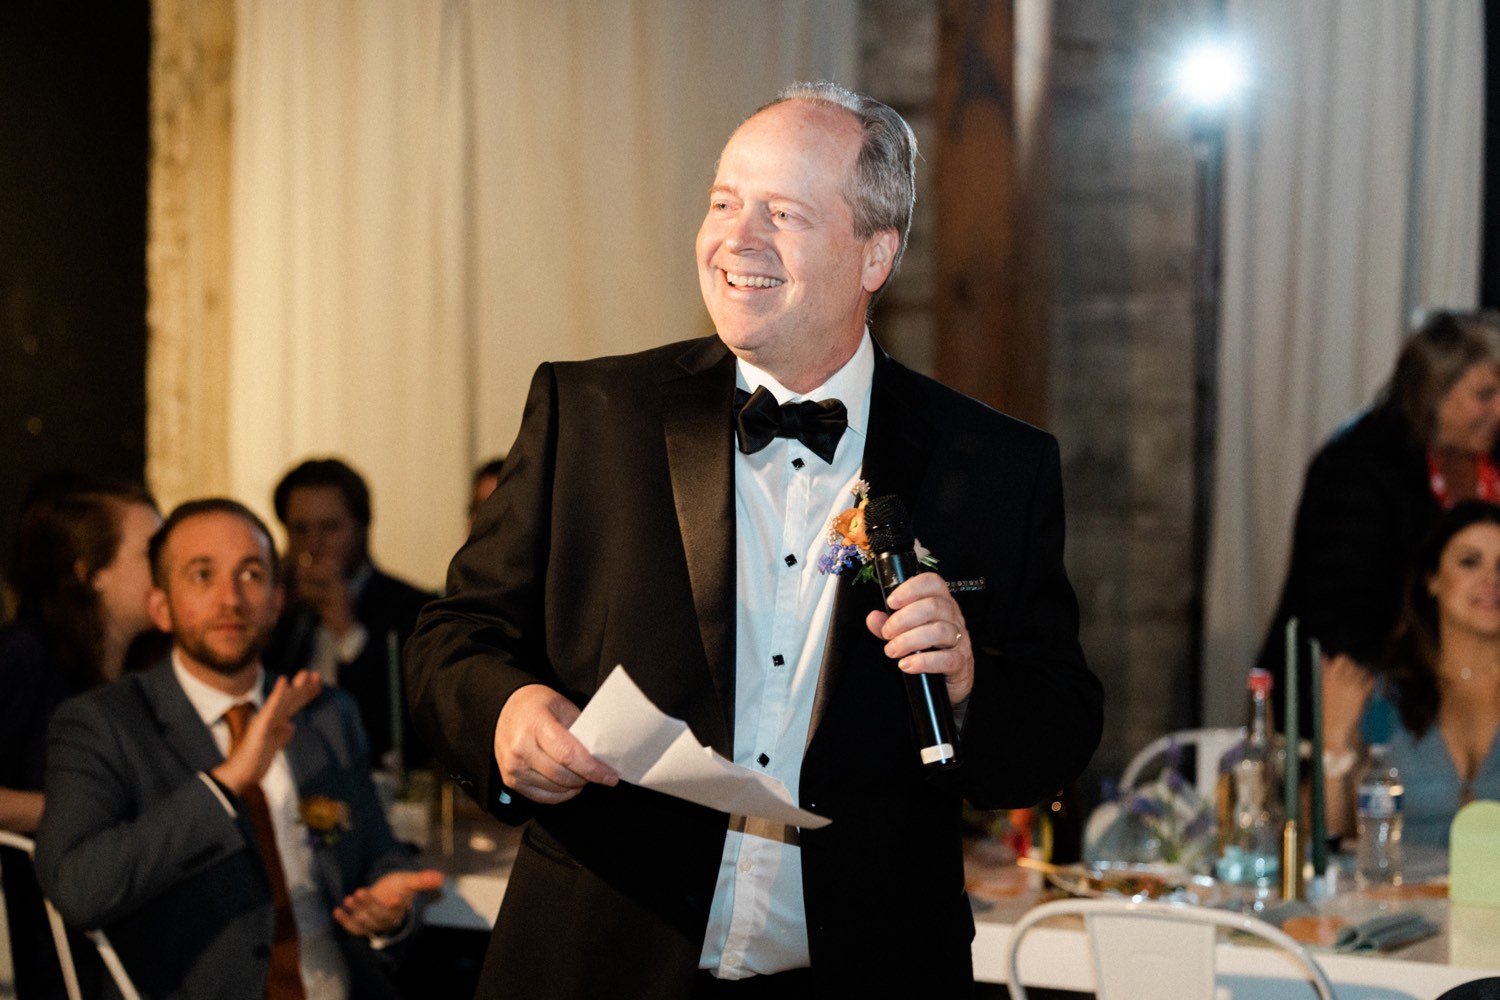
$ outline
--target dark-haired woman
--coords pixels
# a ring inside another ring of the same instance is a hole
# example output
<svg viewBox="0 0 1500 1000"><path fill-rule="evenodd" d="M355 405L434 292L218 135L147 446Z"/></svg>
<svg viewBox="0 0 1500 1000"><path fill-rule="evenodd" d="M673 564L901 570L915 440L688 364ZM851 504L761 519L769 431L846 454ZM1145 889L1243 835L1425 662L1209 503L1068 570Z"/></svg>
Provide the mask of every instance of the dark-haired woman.
<svg viewBox="0 0 1500 1000"><path fill-rule="evenodd" d="M146 603L151 584L147 545L160 520L154 501L141 488L125 485L87 487L76 485L39 492L25 504L19 524L12 579L16 608L16 619L0 631L0 828L33 836L41 816L46 727L61 700L121 675L130 643L151 625ZM54 949L30 866L19 852L4 852L4 890L10 927L18 1000L65 995Z"/></svg>
<svg viewBox="0 0 1500 1000"><path fill-rule="evenodd" d="M1450 823L1458 809L1472 799L1500 799L1500 617L1500 506L1471 500L1443 515L1422 548L1416 571L1408 582L1402 616L1387 653L1378 696L1374 678L1356 666L1330 663L1324 682L1325 765L1342 794L1329 793L1330 833L1352 833L1355 784L1361 762L1360 719L1393 712L1400 724L1390 727L1389 759L1401 770L1405 792L1403 838L1409 843L1447 847Z"/></svg>
<svg viewBox="0 0 1500 1000"><path fill-rule="evenodd" d="M1325 653L1342 665L1373 671L1400 613L1404 581L1424 538L1442 512L1467 499L1500 500L1500 462L1495 454L1500 431L1500 314L1443 312L1431 315L1401 349L1391 380L1374 405L1347 423L1319 450L1308 469L1295 523L1290 563L1280 602L1258 663L1283 680L1285 622L1298 617L1305 635L1318 639Z"/></svg>

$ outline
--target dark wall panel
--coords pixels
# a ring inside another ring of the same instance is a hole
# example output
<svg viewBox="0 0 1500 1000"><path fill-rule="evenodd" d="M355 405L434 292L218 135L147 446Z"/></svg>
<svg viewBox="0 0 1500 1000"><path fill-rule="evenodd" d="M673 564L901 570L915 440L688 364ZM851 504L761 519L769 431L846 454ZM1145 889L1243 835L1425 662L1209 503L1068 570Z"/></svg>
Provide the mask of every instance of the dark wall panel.
<svg viewBox="0 0 1500 1000"><path fill-rule="evenodd" d="M6 0L0 4L0 469L0 565L9 565L17 503L28 482L40 474L63 468L140 480L144 469L146 246L150 8L148 2L83 3L40 0Z"/></svg>
<svg viewBox="0 0 1500 1000"><path fill-rule="evenodd" d="M1482 200L1483 204L1480 305L1490 309L1500 308L1500 0L1485 0L1484 8L1485 32L1485 131Z"/></svg>

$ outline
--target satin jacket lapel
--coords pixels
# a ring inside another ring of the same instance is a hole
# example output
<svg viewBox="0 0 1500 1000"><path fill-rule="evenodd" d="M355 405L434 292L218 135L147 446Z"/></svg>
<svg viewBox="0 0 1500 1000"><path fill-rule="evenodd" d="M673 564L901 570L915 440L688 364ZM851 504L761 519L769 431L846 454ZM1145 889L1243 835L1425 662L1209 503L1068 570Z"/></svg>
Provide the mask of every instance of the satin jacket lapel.
<svg viewBox="0 0 1500 1000"><path fill-rule="evenodd" d="M907 373L876 344L876 362L872 379L871 404L861 476L869 485L872 496L895 494L900 496L910 517L916 518L918 500L936 441L936 431L923 415L909 406L901 388ZM841 577L815 698L808 742L812 742L840 675L850 644L864 632L867 613L883 606L878 583L853 584L852 572Z"/></svg>
<svg viewBox="0 0 1500 1000"><path fill-rule="evenodd" d="M734 634L735 608L733 456L734 450L731 414L734 384L733 355L714 338L696 344L678 360L682 370L666 379L662 386L662 413L673 495L705 657L724 720L723 740L708 739L715 749L732 757L735 687Z"/></svg>
<svg viewBox="0 0 1500 1000"><path fill-rule="evenodd" d="M207 727L197 713L178 682L169 659L139 676L140 687L161 727L163 740L192 772L207 772L223 762L224 758Z"/></svg>

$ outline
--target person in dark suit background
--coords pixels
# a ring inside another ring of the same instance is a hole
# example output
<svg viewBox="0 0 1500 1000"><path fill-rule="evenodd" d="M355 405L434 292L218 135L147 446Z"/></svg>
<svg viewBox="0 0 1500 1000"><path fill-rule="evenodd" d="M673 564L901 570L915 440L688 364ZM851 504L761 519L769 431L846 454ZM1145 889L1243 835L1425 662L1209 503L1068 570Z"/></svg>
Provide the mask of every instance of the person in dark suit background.
<svg viewBox="0 0 1500 1000"><path fill-rule="evenodd" d="M701 290L719 335L628 356L539 368L498 488L450 568L447 594L425 609L408 649L408 684L418 726L455 778L496 815L515 821L530 816L482 974L481 996L576 997L805 996L835 990L874 995L969 996L973 918L964 888L959 828L961 798L989 808L1033 804L1078 774L1099 740L1102 695L1077 645L1077 605L1062 565L1063 519L1058 452L1054 439L896 364L868 336L866 312L901 258L914 202L915 143L907 124L887 106L827 83L796 86L741 125L724 149L697 244ZM780 779L802 806L833 820L825 829L803 831L727 815L626 784L571 737L567 727L617 663L655 703L723 755ZM893 593L888 616L875 583L819 571L833 517L853 505L862 479L872 495L897 494L943 572L916 575ZM940 675L962 726L957 770L925 774L912 741L903 671ZM749 410L779 425L775 433L755 433L736 392Z"/></svg>
<svg viewBox="0 0 1500 1000"><path fill-rule="evenodd" d="M274 511L287 532L287 550L284 558L288 605L266 651L267 668L288 675L305 668L316 670L325 681L347 690L357 703L369 739L372 765L379 767L395 764L390 757L398 740L403 743L402 762L419 765L426 756L411 731L410 716L400 692L399 669L393 674L392 662L411 633L417 615L432 595L379 569L368 554L372 510L370 492L363 478L347 464L335 458L305 460L287 473L274 489ZM401 722L399 733L393 728L393 675Z"/></svg>
<svg viewBox="0 0 1500 1000"><path fill-rule="evenodd" d="M1281 683L1285 672L1285 623L1296 616L1304 636L1317 639L1337 670L1372 677L1398 620L1406 578L1416 564L1419 547L1444 510L1468 498L1500 503L1500 460L1496 454L1500 428L1500 314L1436 312L1425 318L1400 351L1390 381L1371 406L1352 416L1316 453L1308 468L1296 516L1287 576L1257 662ZM1303 699L1303 732L1311 732L1311 699Z"/></svg>
<svg viewBox="0 0 1500 1000"><path fill-rule="evenodd" d="M170 658L148 670L62 704L50 728L43 818L37 841L37 871L42 888L71 926L106 929L138 989L149 997L335 998L393 995L375 958L394 932L411 929L414 895L442 883L437 872L415 872L389 831L370 776L363 733L353 703L308 671L273 680L259 659L282 602L273 543L258 517L232 500L208 499L177 507L151 542L151 618L174 638Z"/></svg>

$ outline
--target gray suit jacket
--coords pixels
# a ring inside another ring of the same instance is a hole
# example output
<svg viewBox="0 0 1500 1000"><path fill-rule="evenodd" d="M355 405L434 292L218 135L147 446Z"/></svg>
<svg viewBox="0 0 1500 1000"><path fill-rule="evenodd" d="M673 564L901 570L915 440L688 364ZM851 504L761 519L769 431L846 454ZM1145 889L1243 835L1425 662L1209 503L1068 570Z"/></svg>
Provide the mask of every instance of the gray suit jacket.
<svg viewBox="0 0 1500 1000"><path fill-rule="evenodd" d="M169 661L62 704L49 728L45 790L47 806L37 840L37 875L42 888L70 925L106 930L142 995L154 998L263 998L274 922L269 885L248 817L230 815L199 775L223 761L221 753L176 680ZM315 847L314 875L331 910L345 894L390 871L410 866L408 856L391 835L369 774L366 743L353 702L342 692L329 690L300 713L286 753L301 796L324 795L349 804L352 826L332 847ZM349 962L355 996L391 995L369 947L334 928Z"/></svg>

